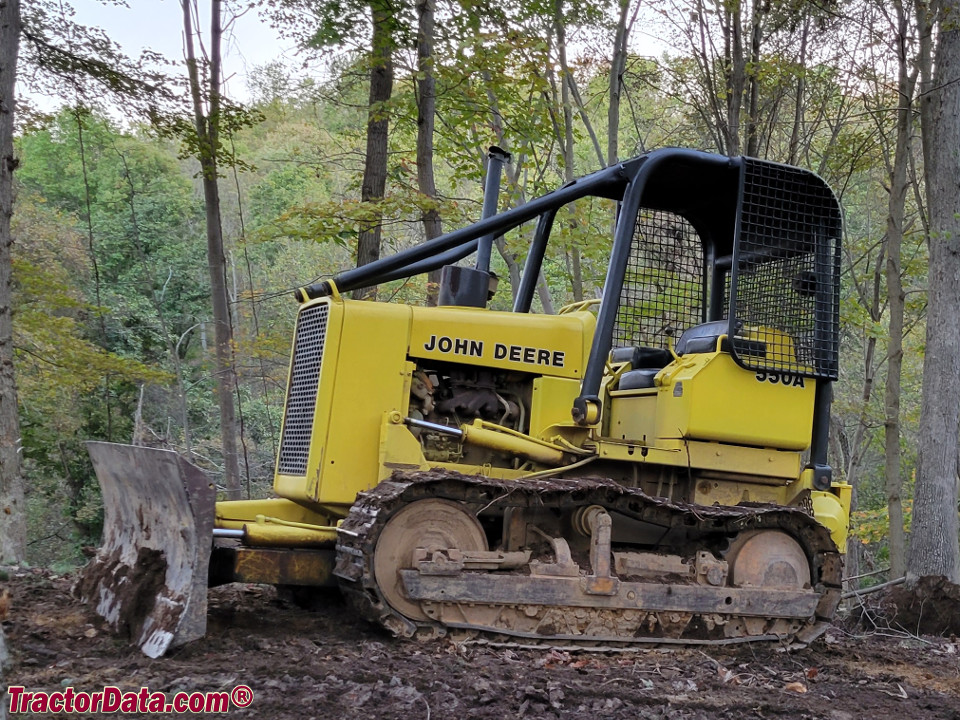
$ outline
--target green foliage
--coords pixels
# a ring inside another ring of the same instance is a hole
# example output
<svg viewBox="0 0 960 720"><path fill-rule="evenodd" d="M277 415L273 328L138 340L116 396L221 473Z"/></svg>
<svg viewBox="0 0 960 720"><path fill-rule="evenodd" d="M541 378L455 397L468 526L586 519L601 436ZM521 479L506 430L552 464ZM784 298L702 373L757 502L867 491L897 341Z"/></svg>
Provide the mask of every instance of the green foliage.
<svg viewBox="0 0 960 720"><path fill-rule="evenodd" d="M103 408L98 401L102 391L121 396L137 383L169 381L169 375L140 361L111 352L87 338L87 321L99 309L87 302L77 285L77 279L88 275L90 268L79 233L70 231L70 219L35 196L23 192L19 195L13 230L17 241L14 254L14 334L24 467L31 480L28 500L30 533L34 539L45 538L45 544L30 551L32 556L62 558L62 551L49 550L50 545L78 550L81 544L95 542L99 538L101 518L99 491L83 446L84 439L102 435Z"/></svg>
<svg viewBox="0 0 960 720"><path fill-rule="evenodd" d="M875 509L858 511L852 514L851 523L851 533L865 545L883 543L889 534L889 522L888 507L884 507ZM904 527L908 533L912 522L912 499L903 501Z"/></svg>
<svg viewBox="0 0 960 720"><path fill-rule="evenodd" d="M202 136L198 134L195 120L186 114L162 114L154 111L150 116L151 126L161 138L180 141L179 159L184 160L195 158L215 158L218 165L223 168L234 167L240 170L251 170L252 168L246 161L227 148L222 139L262 121L263 117L258 110L235 103L224 97L220 99L220 110L217 117L218 126L215 147L211 147L206 133Z"/></svg>
<svg viewBox="0 0 960 720"><path fill-rule="evenodd" d="M25 135L20 142L22 163L18 178L25 191L35 193L72 218L77 233L84 235L87 253L93 248L96 272L86 274L81 288L86 296L100 301L102 308L90 311L102 324L100 341L106 349L154 363L164 360L167 342L207 315L203 245L195 241L202 224L202 208L192 189L192 184L166 146L151 138L122 132L104 118L83 111L66 110L60 113L48 129ZM154 301L167 319L169 337L163 337Z"/></svg>

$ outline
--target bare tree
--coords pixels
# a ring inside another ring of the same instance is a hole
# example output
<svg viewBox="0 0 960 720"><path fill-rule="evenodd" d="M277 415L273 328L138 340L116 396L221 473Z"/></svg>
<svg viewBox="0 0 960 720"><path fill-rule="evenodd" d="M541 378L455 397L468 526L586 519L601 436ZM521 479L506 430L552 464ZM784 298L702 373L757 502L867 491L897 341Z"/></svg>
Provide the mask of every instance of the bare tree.
<svg viewBox="0 0 960 720"><path fill-rule="evenodd" d="M910 546L906 562L909 576L942 575L954 582L960 581L960 545L958 541L957 487L958 477L958 424L960 417L960 289L960 217L957 213L958 181L960 177L960 112L960 82L960 0L916 0L921 52L920 109L925 181L930 227L926 351L923 371L919 455Z"/></svg>
<svg viewBox="0 0 960 720"><path fill-rule="evenodd" d="M677 79L685 85L695 113L716 149L728 155L771 156L769 145L779 127L788 125L777 117L788 96L795 95L790 142L779 154L798 162L806 107L806 65L811 55L811 24L816 18L834 17L829 7L815 3L798 3L781 0L675 0L661 5L660 12L690 52L690 67L677 73Z"/></svg>
<svg viewBox="0 0 960 720"><path fill-rule="evenodd" d="M417 168L419 191L430 205L420 214L426 241L438 237L442 232L441 218L435 203L437 192L434 174L433 151L436 99L433 48L435 29L435 13L434 0L417 0L418 26L417 51L418 59L417 104ZM439 270L430 272L428 279L427 304L433 306L437 303L440 274Z"/></svg>
<svg viewBox="0 0 960 720"><path fill-rule="evenodd" d="M226 264L221 223L218 172L219 135L222 109L221 85L222 0L212 0L206 99L195 49L193 19L196 6L193 0L181 0L186 59L193 110L198 159L200 163L206 215L207 251L215 332L216 379L220 414L224 469L224 481L229 499L238 499L240 495L240 479L237 442L237 427L234 403L235 374L232 354L233 342L226 277Z"/></svg>
<svg viewBox="0 0 960 720"><path fill-rule="evenodd" d="M619 144L620 104L623 85L623 75L626 68L628 31L627 18L630 4L630 0L619 0L619 15L614 37L609 82L609 96L607 126L607 164L612 165L619 161Z"/></svg>
<svg viewBox="0 0 960 720"><path fill-rule="evenodd" d="M20 437L17 394L13 362L11 224L13 209L13 173L17 164L13 146L16 72L21 30L19 0L0 0L0 519L0 563L15 563L23 560L26 548L26 511L19 453Z"/></svg>

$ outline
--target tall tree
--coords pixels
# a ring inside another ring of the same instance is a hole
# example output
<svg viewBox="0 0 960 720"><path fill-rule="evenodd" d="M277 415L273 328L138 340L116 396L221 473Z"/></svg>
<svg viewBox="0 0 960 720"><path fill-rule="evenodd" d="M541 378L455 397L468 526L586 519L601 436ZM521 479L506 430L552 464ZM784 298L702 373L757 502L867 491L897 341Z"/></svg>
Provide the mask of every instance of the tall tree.
<svg viewBox="0 0 960 720"><path fill-rule="evenodd" d="M437 192L434 171L434 136L436 105L436 85L433 50L435 31L435 0L417 0L418 27L417 42L417 146L417 172L419 191L424 197L425 207L421 215L425 239L430 240L439 236L442 232L440 213L436 205ZM440 270L430 272L428 280L427 305L436 305L438 297L438 286L440 279Z"/></svg>
<svg viewBox="0 0 960 720"><path fill-rule="evenodd" d="M13 145L16 73L21 31L19 0L0 0L0 563L22 562L26 549L26 523L23 479L21 473L19 448L20 440L17 393L13 362L11 223L13 208L13 173L17 165Z"/></svg>
<svg viewBox="0 0 960 720"><path fill-rule="evenodd" d="M370 63L370 83L365 161L361 190L361 201L375 205L384 198L386 186L389 122L389 103L392 95L394 70L393 56L395 43L393 27L395 23L393 7L383 0L370 0L372 28ZM357 248L357 267L377 260L380 256L382 213L379 209L373 209L368 214L367 220L361 224ZM354 291L354 297L376 299L376 287Z"/></svg>
<svg viewBox="0 0 960 720"><path fill-rule="evenodd" d="M222 117L221 72L222 7L221 0L212 0L209 51L205 98L198 59L195 51L193 17L197 7L194 0L181 0L187 69L193 109L197 159L200 163L206 218L207 252L215 330L216 381L221 425L221 435L224 469L224 481L229 499L238 499L240 495L240 479L237 440L237 426L233 395L236 383L233 359L232 328L227 291L226 268L221 222L218 171L219 135Z"/></svg>
<svg viewBox="0 0 960 720"><path fill-rule="evenodd" d="M22 476L20 472L20 422L17 404L17 385L13 370L13 295L10 281L13 264L11 253L13 238L10 233L10 219L13 215L13 172L18 165L13 153L13 112L16 105L14 94L17 77L17 57L20 51L20 0L0 0L0 514L0 563L20 563L27 551L27 521ZM0 679L4 675L10 660L4 633L0 627Z"/></svg>
<svg viewBox="0 0 960 720"><path fill-rule="evenodd" d="M916 0L921 48L921 123L925 181L930 225L926 351L923 371L919 455L910 545L907 557L907 572L911 576L941 575L960 583L960 545L958 541L957 485L958 479L958 424L960 420L960 286L960 216L957 212L957 199L960 195L960 78L960 0Z"/></svg>
<svg viewBox="0 0 960 720"><path fill-rule="evenodd" d="M897 96L898 100L896 130L893 162L891 167L886 239L886 275L889 322L889 337L884 405L885 411L885 485L888 507L891 578L902 577L905 571L905 543L900 471L900 405L905 307L905 295L902 279L902 250L904 235L906 198L909 187L908 172L911 150L913 99L916 81L916 72L911 70L908 10L901 0L896 0L894 4L896 25L892 33L895 42L898 70Z"/></svg>
<svg viewBox="0 0 960 720"><path fill-rule="evenodd" d="M384 0L281 0L270 5L270 13L302 47L322 50L351 48L364 56L368 70L369 85L364 163L361 184L361 200L364 206L359 222L356 258L356 265L361 266L378 259L380 255L383 218L382 202L385 197L388 161L388 144L396 49L407 44L417 47L416 33L411 37L410 29L401 22L411 7L406 2L394 3ZM376 286L355 290L352 297L376 299ZM421 14L420 21L432 21L432 15L425 18Z"/></svg>
<svg viewBox="0 0 960 720"><path fill-rule="evenodd" d="M563 0L556 0L554 7L554 24L557 52L561 72L560 83L561 89L560 96L563 118L563 131L558 138L562 153L565 183L570 183L575 179L574 155L573 109L571 95L571 83L572 75L567 61L566 48L566 29L563 14ZM584 299L581 257L580 247L574 241L567 250L566 257L571 288L574 301L579 302ZM569 218L569 227L575 230L577 222L574 216Z"/></svg>

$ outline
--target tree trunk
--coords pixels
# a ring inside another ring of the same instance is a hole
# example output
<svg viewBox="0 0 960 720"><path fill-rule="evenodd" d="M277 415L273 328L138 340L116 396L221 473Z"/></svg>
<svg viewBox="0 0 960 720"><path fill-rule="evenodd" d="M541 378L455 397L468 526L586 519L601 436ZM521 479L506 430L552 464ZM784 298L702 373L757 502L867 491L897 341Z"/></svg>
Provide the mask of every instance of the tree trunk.
<svg viewBox="0 0 960 720"><path fill-rule="evenodd" d="M377 203L385 197L388 147L389 114L387 106L392 96L393 76L393 42L390 7L379 0L374 0L371 4L373 28L365 165L361 191L361 200L365 203ZM381 239L382 211L378 209L370 212L368 221L362 224L359 232L357 252L357 267L379 260ZM358 299L376 299L376 287L355 290L352 296Z"/></svg>
<svg viewBox="0 0 960 720"><path fill-rule="evenodd" d="M577 85L575 76L566 64L566 54L564 50L562 58L563 63L562 68L571 98L576 105L578 113L590 139L598 161L598 169L603 169L606 165L604 154Z"/></svg>
<svg viewBox="0 0 960 720"><path fill-rule="evenodd" d="M868 448L864 446L864 436L871 423L869 415L869 408L875 383L877 366L874 362L877 340L874 336L867 337L863 363L864 379L862 387L857 423L850 446L849 462L846 468L845 480L855 487L858 485L861 468ZM879 308L875 307L876 312L871 312L871 315L879 314ZM877 279L879 287L879 270ZM880 302L877 298L877 307Z"/></svg>
<svg viewBox="0 0 960 720"><path fill-rule="evenodd" d="M907 55L908 25L906 13L902 2L896 2L898 24L896 38L899 69L897 126L893 164L891 174L886 238L887 252L886 274L889 320L889 339L884 408L885 412L885 487L888 507L889 531L890 577L897 578L906 574L905 545L900 469L900 399L903 349L905 294L902 284L901 254L905 216L906 195L909 186L907 168L911 151L912 103L916 77L910 73Z"/></svg>
<svg viewBox="0 0 960 720"><path fill-rule="evenodd" d="M507 266L510 282L512 300L516 299L521 277L521 267L517 255L508 249L503 236L496 236L494 240L495 245L499 253Z"/></svg>
<svg viewBox="0 0 960 720"><path fill-rule="evenodd" d="M630 0L620 0L620 12L614 38L609 82L607 126L607 166L611 166L619 162L619 133L621 96L623 88L623 77L625 70L627 54L627 18ZM618 207L614 206L611 212L611 238L615 233L618 216Z"/></svg>
<svg viewBox="0 0 960 720"><path fill-rule="evenodd" d="M744 56L742 33L742 15L741 0L732 0L724 14L725 22L723 29L725 39L726 91L726 121L724 131L725 147L721 149L726 155L733 157L741 154L741 125L742 105L746 79L746 60Z"/></svg>
<svg viewBox="0 0 960 720"><path fill-rule="evenodd" d="M553 302L545 277L541 271L538 277L537 290L538 297L540 298L543 313L548 314L555 314L556 311Z"/></svg>
<svg viewBox="0 0 960 720"><path fill-rule="evenodd" d="M759 86L760 82L759 73L760 53L762 41L762 16L764 3L754 1L752 11L750 56L746 71L746 80L748 88L747 110L746 145L746 155L751 156L757 156L759 147L758 128L759 106Z"/></svg>
<svg viewBox="0 0 960 720"><path fill-rule="evenodd" d="M26 511L20 461L20 436L17 394L13 361L12 296L11 280L12 267L11 252L12 247L11 222L13 207L13 173L17 165L13 146L16 72L21 28L19 0L0 0L0 513L0 563L18 563L24 559L26 544Z"/></svg>
<svg viewBox="0 0 960 720"><path fill-rule="evenodd" d="M805 16L802 29L799 59L799 74L796 85L795 96L794 117L788 151L787 163L794 165L798 163L801 131L803 124L803 115L806 74L807 47L810 24L810 18Z"/></svg>
<svg viewBox="0 0 960 720"><path fill-rule="evenodd" d="M558 139L563 151L565 184L575 180L574 163L573 112L571 98L569 72L566 55L565 28L562 7L563 0L556 0L554 21L557 40L557 48L561 73L560 84L563 115L563 137ZM578 302L583 300L583 287L580 250L573 239L567 249L568 274L574 301ZM574 233L577 227L577 222L569 208L564 211L569 213L568 227Z"/></svg>
<svg viewBox="0 0 960 720"><path fill-rule="evenodd" d="M943 575L954 582L960 581L960 547L958 541L957 487L958 425L960 418L960 296L960 221L957 215L957 199L960 195L960 86L955 79L960 76L960 0L943 0L935 19L925 15L932 10L924 1L917 4L922 46L930 47L930 25L936 23L939 32L933 57L934 71L930 72L930 63L922 61L921 112L930 229L926 350L923 372L918 469L910 545L906 563L909 576Z"/></svg>
<svg viewBox="0 0 960 720"><path fill-rule="evenodd" d="M614 39L609 82L609 94L607 124L607 165L613 165L619 161L619 142L620 101L623 85L623 76L625 69L627 50L627 18L629 7L629 0L620 0L620 11Z"/></svg>
<svg viewBox="0 0 960 720"><path fill-rule="evenodd" d="M437 194L434 174L433 143L436 105L433 47L435 29L434 14L434 0L417 0L418 30L417 132L417 169L419 190L431 206L421 216L426 241L442 235L441 215L434 204ZM441 270L435 270L428 273L427 306L437 305Z"/></svg>
<svg viewBox="0 0 960 720"><path fill-rule="evenodd" d="M192 0L181 0L183 16L186 56L198 143L205 208L207 239L207 254L215 330L215 351L217 392L220 414L224 469L223 479L228 499L240 499L240 476L236 436L237 428L233 394L236 385L232 354L232 331L226 281L226 264L220 218L220 204L217 174L217 155L219 148L220 92L221 0L212 0L208 92L208 108L205 114L198 63L194 49L191 10Z"/></svg>

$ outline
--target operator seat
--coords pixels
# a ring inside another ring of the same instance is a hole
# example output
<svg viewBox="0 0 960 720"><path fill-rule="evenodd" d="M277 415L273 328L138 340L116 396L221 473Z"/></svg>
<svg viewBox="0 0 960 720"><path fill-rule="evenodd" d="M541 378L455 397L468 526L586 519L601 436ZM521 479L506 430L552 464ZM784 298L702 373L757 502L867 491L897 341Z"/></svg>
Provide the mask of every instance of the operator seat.
<svg viewBox="0 0 960 720"><path fill-rule="evenodd" d="M614 363L629 362L632 369L621 375L618 386L618 390L628 390L650 388L654 387L654 376L673 359L667 349L639 346L617 348L610 352L610 361Z"/></svg>
<svg viewBox="0 0 960 720"><path fill-rule="evenodd" d="M678 356L689 354L712 352L716 351L718 341L722 335L726 335L729 328L729 320L723 319L701 324L687 328L681 335L676 344L674 350ZM735 330L740 331L740 322Z"/></svg>
<svg viewBox="0 0 960 720"><path fill-rule="evenodd" d="M715 352L721 337L726 335L729 329L729 323L727 319L704 323L688 328L683 332L674 349L678 356L691 354ZM744 324L737 320L733 337L725 337L720 346L720 352L735 353L740 357L763 358L767 357L767 343L762 340L748 339L740 335Z"/></svg>

